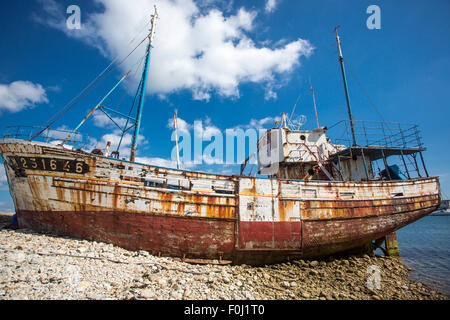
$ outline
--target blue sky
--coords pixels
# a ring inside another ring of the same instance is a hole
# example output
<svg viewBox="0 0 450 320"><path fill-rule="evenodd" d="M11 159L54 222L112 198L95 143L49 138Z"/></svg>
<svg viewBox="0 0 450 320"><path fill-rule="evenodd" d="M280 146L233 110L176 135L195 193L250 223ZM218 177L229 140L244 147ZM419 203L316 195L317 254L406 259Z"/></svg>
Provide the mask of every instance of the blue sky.
<svg viewBox="0 0 450 320"><path fill-rule="evenodd" d="M450 1L399 0L393 1L333 0L222 1L218 0L182 1L163 0L159 1L83 1L21 0L1 2L0 101L1 127L17 125L42 125L76 95L118 55L122 58L142 37L154 3L160 12L152 55L149 83L150 94L146 97L138 156L143 161L152 161L157 164L169 164L173 145L169 121L176 107L183 128L192 131L196 120L202 120L204 130L212 133L230 128L269 127L282 111L290 114L299 94L300 99L295 112L306 116L308 120L303 128L312 129L316 125L309 88L311 83L316 93L320 124L329 126L346 117L345 100L337 56L333 29L338 23L345 61L386 121L418 123L427 149L424 155L430 175L440 175L444 197L450 194L449 142L450 60ZM141 47L137 53L56 123L51 128L74 128L100 100L138 58L145 48ZM351 100L355 119L380 121L379 116L347 70ZM118 136L113 127L105 123L104 118L98 116L89 120L80 130L96 138L102 148L105 141ZM81 8L81 30L68 30L66 8L73 3ZM381 10L381 30L369 30L366 25L368 5L378 5ZM13 208L2 169L0 173L0 212ZM201 164L191 169L238 174L238 166ZM105 104L114 108L128 85L134 90L137 81L125 81ZM128 112L134 92L126 94L119 110ZM136 42L128 44L134 36Z"/></svg>

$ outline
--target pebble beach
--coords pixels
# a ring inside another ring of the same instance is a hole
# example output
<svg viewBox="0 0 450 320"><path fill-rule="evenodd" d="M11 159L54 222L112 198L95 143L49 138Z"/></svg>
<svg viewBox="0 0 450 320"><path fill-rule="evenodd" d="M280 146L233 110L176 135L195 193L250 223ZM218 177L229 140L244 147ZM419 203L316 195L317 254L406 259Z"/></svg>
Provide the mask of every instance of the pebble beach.
<svg viewBox="0 0 450 320"><path fill-rule="evenodd" d="M339 257L329 257L323 260L297 260L280 264L257 267L242 265L199 265L186 263L167 257L153 256L145 251L130 251L109 244L39 233L26 229L11 230L6 228L12 216L0 213L0 300L184 300L406 300L448 300L447 296L422 283L410 280L408 274L411 270L402 263L401 258L368 255Z"/></svg>

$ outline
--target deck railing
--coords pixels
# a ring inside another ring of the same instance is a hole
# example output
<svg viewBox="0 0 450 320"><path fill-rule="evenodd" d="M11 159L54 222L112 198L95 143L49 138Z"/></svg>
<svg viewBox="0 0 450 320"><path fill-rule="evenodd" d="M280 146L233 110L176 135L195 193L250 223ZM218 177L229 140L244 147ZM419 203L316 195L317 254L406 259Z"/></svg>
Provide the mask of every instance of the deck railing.
<svg viewBox="0 0 450 320"><path fill-rule="evenodd" d="M32 126L6 126L3 132L2 139L15 139L30 140L50 143L55 144L59 144L63 142L70 134L72 136L64 144L65 146L70 147L74 149L84 149L88 145L90 136L81 134L77 132L72 135L72 130L56 129L49 129L44 127ZM42 132L37 138L36 136L41 130Z"/></svg>
<svg viewBox="0 0 450 320"><path fill-rule="evenodd" d="M391 122L363 121L355 120L354 123L355 137L357 145L363 147L376 147L399 148L413 148L422 149L424 146L422 142L418 125L414 124ZM347 147L351 147L353 143L351 132L350 120L343 120L328 128L328 134L335 144L341 144Z"/></svg>

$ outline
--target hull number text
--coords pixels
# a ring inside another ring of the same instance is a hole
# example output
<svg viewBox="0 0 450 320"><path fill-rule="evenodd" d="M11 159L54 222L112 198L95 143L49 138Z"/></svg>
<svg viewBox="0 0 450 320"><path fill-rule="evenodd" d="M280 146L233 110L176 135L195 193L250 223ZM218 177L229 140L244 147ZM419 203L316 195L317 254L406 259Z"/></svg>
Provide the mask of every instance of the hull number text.
<svg viewBox="0 0 450 320"><path fill-rule="evenodd" d="M27 157L13 156L15 157L10 157L11 163L19 169L38 170L64 172L72 173L83 174L89 171L89 166L84 162L75 160L59 159L50 158L34 157Z"/></svg>

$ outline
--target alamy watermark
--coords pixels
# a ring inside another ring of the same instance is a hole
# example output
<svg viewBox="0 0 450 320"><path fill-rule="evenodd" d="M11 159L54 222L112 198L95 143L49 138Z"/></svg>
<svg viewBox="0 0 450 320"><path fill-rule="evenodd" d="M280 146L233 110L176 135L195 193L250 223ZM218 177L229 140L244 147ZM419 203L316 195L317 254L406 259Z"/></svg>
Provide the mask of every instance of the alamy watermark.
<svg viewBox="0 0 450 320"><path fill-rule="evenodd" d="M372 30L377 29L377 30L381 29L381 8L377 5L371 5L366 8L366 13L370 15L366 21L366 25L368 29ZM68 29L72 30L77 29L81 29L81 8L77 5L71 5L67 7L66 13L70 15L66 21L66 25Z"/></svg>
<svg viewBox="0 0 450 320"><path fill-rule="evenodd" d="M381 29L381 10L379 6L377 5L369 5L371 6L367 7L366 13L371 15L367 18L366 23L366 25L368 29L372 30L377 29Z"/></svg>
<svg viewBox="0 0 450 320"><path fill-rule="evenodd" d="M73 289L79 290L79 287L81 280L80 268L76 266L72 265L70 265L65 268L65 274L67 281L68 285Z"/></svg>
<svg viewBox="0 0 450 320"><path fill-rule="evenodd" d="M375 289L380 290L381 288L381 274L380 267L376 265L369 265L366 272L369 276L367 279L366 284L367 288L373 290Z"/></svg>
<svg viewBox="0 0 450 320"><path fill-rule="evenodd" d="M71 5L67 7L66 13L71 15L67 18L66 23L66 25L68 29L72 30L77 29L81 29L81 11L79 6L75 5Z"/></svg>

